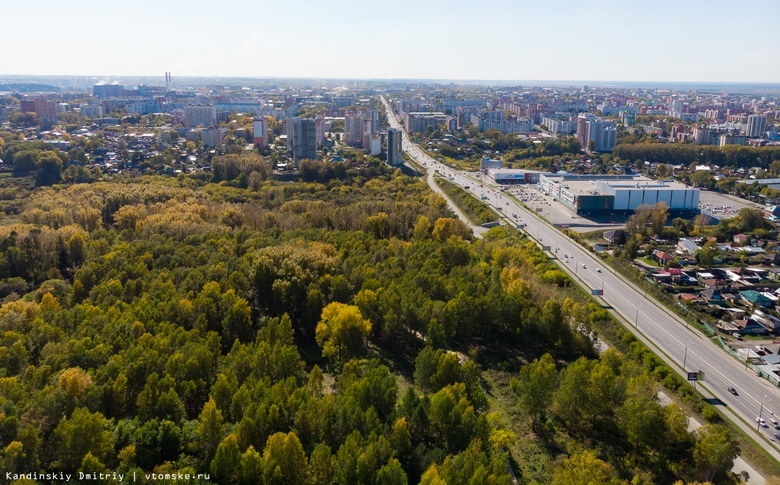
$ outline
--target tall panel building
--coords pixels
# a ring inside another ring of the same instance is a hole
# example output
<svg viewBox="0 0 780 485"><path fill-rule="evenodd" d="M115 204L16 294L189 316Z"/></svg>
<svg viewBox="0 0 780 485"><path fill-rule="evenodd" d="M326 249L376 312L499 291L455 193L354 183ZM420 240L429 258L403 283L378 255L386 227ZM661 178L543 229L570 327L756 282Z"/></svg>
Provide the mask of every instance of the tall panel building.
<svg viewBox="0 0 780 485"><path fill-rule="evenodd" d="M263 117L253 119L253 142L256 148L263 148L267 145L269 141L268 136L268 130L267 119Z"/></svg>
<svg viewBox="0 0 780 485"><path fill-rule="evenodd" d="M588 148L588 128L587 123L596 119L594 115L582 114L577 117L576 137L580 143L583 148Z"/></svg>
<svg viewBox="0 0 780 485"><path fill-rule="evenodd" d="M766 131L766 126L767 120L766 116L760 115L748 115L747 120L745 132L748 137L763 137Z"/></svg>
<svg viewBox="0 0 780 485"><path fill-rule="evenodd" d="M403 163L402 154L402 130L391 128L388 129L387 146L387 162L392 166L398 166Z"/></svg>
<svg viewBox="0 0 780 485"><path fill-rule="evenodd" d="M602 152L611 151L614 147L616 143L616 129L613 122L597 118L592 115L579 115L577 125L577 137L583 148L588 148L592 140L593 142L593 150Z"/></svg>
<svg viewBox="0 0 780 485"><path fill-rule="evenodd" d="M58 103L41 99L24 100L24 99L20 101L20 108L22 112L35 112L37 122L43 130L49 130L57 121L57 115L59 111Z"/></svg>
<svg viewBox="0 0 780 485"><path fill-rule="evenodd" d="M374 110L365 111L360 110L358 111L347 111L345 114L345 143L349 145L360 147L366 149L366 141L370 136L377 133L376 128L378 124L378 113Z"/></svg>
<svg viewBox="0 0 780 485"><path fill-rule="evenodd" d="M712 133L708 126L704 126L694 125L693 130L693 137L696 144L700 144L707 145L712 144L713 140Z"/></svg>
<svg viewBox="0 0 780 485"><path fill-rule="evenodd" d="M317 160L317 137L316 122L312 119L290 118L287 122L288 150L292 153L293 161L297 164L299 160L304 159Z"/></svg>
<svg viewBox="0 0 780 485"><path fill-rule="evenodd" d="M187 128L193 128L198 126L209 127L217 126L217 117L216 108L213 106L190 105L184 107L184 123Z"/></svg>

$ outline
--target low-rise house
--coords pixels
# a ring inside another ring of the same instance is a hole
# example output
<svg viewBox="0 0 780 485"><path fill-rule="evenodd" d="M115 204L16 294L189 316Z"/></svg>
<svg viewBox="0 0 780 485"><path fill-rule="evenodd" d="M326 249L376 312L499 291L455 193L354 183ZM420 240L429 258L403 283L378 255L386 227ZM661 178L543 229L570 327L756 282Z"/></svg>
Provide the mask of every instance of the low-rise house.
<svg viewBox="0 0 780 485"><path fill-rule="evenodd" d="M746 314L745 310L737 308L727 308L726 310L729 312L733 319L743 319Z"/></svg>
<svg viewBox="0 0 780 485"><path fill-rule="evenodd" d="M745 291L739 291L740 299L750 306L754 308L768 308L773 306L773 302L763 294L754 290L749 290Z"/></svg>
<svg viewBox="0 0 780 485"><path fill-rule="evenodd" d="M743 246L747 244L749 240L748 236L744 234L737 234L733 236L733 242L741 246Z"/></svg>
<svg viewBox="0 0 780 485"><path fill-rule="evenodd" d="M741 281L753 284L760 283L763 278L764 271L756 268L734 268L726 270L726 276L732 281Z"/></svg>
<svg viewBox="0 0 780 485"><path fill-rule="evenodd" d="M605 240L611 244L625 244L626 240L625 234L623 230L617 229L618 230L605 231L603 235L604 240Z"/></svg>
<svg viewBox="0 0 780 485"><path fill-rule="evenodd" d="M719 290L712 289L704 289L700 294L703 299L710 305L719 305L723 304L723 298Z"/></svg>
<svg viewBox="0 0 780 485"><path fill-rule="evenodd" d="M680 238L677 243L676 252L679 254L689 254L693 255L696 251L701 249L699 245L692 239L686 238Z"/></svg>
<svg viewBox="0 0 780 485"><path fill-rule="evenodd" d="M774 334L780 331L780 319L772 315L766 313L759 310L753 312L750 318L755 321L762 325Z"/></svg>
<svg viewBox="0 0 780 485"><path fill-rule="evenodd" d="M702 281L716 278L715 274L711 272L700 271L696 273L696 276L697 280Z"/></svg>
<svg viewBox="0 0 780 485"><path fill-rule="evenodd" d="M734 247L731 249L735 252L743 252L748 253L751 255L756 255L765 253L764 249L760 247L748 246L744 246L746 247Z"/></svg>
<svg viewBox="0 0 780 485"><path fill-rule="evenodd" d="M669 283L673 281L672 279L672 275L666 272L661 272L657 273L653 273L651 276L655 281L660 282Z"/></svg>
<svg viewBox="0 0 780 485"><path fill-rule="evenodd" d="M665 267L672 261L677 258L663 250L654 250L650 257L659 264Z"/></svg>
<svg viewBox="0 0 780 485"><path fill-rule="evenodd" d="M729 288L729 283L727 280L712 278L704 279L700 281L701 285L708 289L716 290L717 291L723 290Z"/></svg>
<svg viewBox="0 0 780 485"><path fill-rule="evenodd" d="M736 320L731 323L738 328L740 334L745 335L765 335L769 333L769 330L761 324L750 318L746 319Z"/></svg>
<svg viewBox="0 0 780 485"><path fill-rule="evenodd" d="M698 295L690 293L680 293L677 298L683 302L687 302L693 304L699 304L703 303L702 298Z"/></svg>
<svg viewBox="0 0 780 485"><path fill-rule="evenodd" d="M763 212L764 216L764 217L769 219L772 220L780 218L780 206L775 205L767 207Z"/></svg>

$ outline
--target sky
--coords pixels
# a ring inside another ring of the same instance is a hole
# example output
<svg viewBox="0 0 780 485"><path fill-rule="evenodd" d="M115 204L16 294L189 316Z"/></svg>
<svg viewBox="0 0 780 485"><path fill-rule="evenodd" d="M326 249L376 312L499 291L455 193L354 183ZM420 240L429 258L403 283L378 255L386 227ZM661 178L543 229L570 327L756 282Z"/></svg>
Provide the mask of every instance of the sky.
<svg viewBox="0 0 780 485"><path fill-rule="evenodd" d="M0 74L18 75L161 76L168 70L174 76L346 78L353 79L550 80L677 82L780 82L780 0L657 0L648 2L631 0L392 0L351 0L329 1L299 0L135 0L118 3L104 0L39 0L7 2L2 11Z"/></svg>

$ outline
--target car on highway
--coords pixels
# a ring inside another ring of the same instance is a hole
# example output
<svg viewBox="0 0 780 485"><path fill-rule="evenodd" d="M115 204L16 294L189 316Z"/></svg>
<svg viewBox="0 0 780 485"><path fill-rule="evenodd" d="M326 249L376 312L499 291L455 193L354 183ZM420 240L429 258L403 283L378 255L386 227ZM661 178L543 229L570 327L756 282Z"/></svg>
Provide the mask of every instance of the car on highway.
<svg viewBox="0 0 780 485"><path fill-rule="evenodd" d="M756 417L755 421L760 424L761 427L768 428L768 424L767 423L764 419L760 417Z"/></svg>
<svg viewBox="0 0 780 485"><path fill-rule="evenodd" d="M582 266L583 269L587 269L586 264L583 263Z"/></svg>
<svg viewBox="0 0 780 485"><path fill-rule="evenodd" d="M780 429L780 423L774 419L770 418L769 421L773 428L778 429Z"/></svg>
<svg viewBox="0 0 780 485"><path fill-rule="evenodd" d="M776 432L775 431L774 436L776 439L780 439L780 432Z"/></svg>
<svg viewBox="0 0 780 485"><path fill-rule="evenodd" d="M596 268L596 270L594 270L598 273L601 273L601 269L600 268Z"/></svg>
<svg viewBox="0 0 780 485"><path fill-rule="evenodd" d="M737 390L733 387L730 386L726 388L730 393L736 396L738 394Z"/></svg>

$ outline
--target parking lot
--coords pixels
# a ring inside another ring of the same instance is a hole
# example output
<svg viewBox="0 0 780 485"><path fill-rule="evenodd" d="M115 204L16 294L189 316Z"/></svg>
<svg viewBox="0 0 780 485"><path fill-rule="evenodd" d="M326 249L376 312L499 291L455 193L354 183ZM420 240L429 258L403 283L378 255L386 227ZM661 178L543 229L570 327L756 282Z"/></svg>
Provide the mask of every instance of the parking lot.
<svg viewBox="0 0 780 485"><path fill-rule="evenodd" d="M763 209L762 206L746 200L731 196L727 196L714 192L702 190L700 193L700 200L699 209L705 214L718 219L726 219L738 215L739 210L746 207Z"/></svg>

